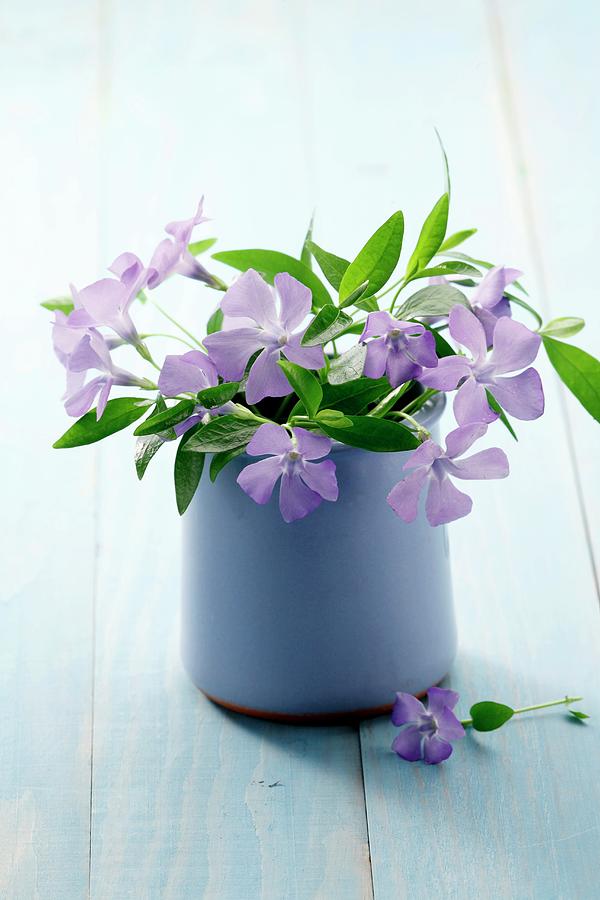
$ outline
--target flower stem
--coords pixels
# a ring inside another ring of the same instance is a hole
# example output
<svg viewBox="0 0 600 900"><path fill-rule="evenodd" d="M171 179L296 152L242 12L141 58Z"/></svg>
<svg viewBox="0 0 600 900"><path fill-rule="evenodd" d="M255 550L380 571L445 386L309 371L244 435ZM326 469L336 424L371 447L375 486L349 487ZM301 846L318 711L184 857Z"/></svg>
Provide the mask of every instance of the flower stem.
<svg viewBox="0 0 600 900"><path fill-rule="evenodd" d="M178 328L198 346L203 349L202 343L190 332L174 318L161 307L156 301L152 300L152 303L155 308L173 324Z"/></svg>
<svg viewBox="0 0 600 900"><path fill-rule="evenodd" d="M411 383L412 382L407 382L395 388L383 398L369 414L371 417L382 417L394 406L396 402L408 389Z"/></svg>
<svg viewBox="0 0 600 900"><path fill-rule="evenodd" d="M178 341L182 343L192 349L195 349L195 346L186 340L176 335L164 333L145 333L139 336L144 340L148 338L155 337L160 337L167 338Z"/></svg>
<svg viewBox="0 0 600 900"><path fill-rule="evenodd" d="M565 696L564 698L550 701L544 703L531 705L513 710L513 715L515 715L523 713L556 706L559 705L569 705L573 703L581 701L584 698L580 696L574 697ZM469 719L461 720L461 724L465 727L471 726L473 721L470 717Z"/></svg>

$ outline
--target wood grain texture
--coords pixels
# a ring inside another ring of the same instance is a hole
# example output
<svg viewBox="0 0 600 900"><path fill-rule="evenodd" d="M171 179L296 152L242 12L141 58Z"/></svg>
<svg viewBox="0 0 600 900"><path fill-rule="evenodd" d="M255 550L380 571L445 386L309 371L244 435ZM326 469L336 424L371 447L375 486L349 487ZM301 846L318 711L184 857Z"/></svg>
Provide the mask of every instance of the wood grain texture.
<svg viewBox="0 0 600 900"><path fill-rule="evenodd" d="M402 763L389 750L394 731L385 719L361 727L303 728L252 721L217 709L190 685L178 660L179 528L171 484L172 448L161 449L140 486L135 479L130 435L117 435L101 448L50 454L48 444L61 429L62 376L48 348L48 325L31 300L65 290L66 275L84 285L125 248L149 256L167 220L188 215L203 191L221 249L265 245L296 254L316 205L315 239L326 248L350 259L378 224L399 207L407 214L406 249L444 185L433 127L439 127L450 157L453 185L451 229L480 226L471 252L524 268L534 302L553 315L571 311L590 321L579 342L597 355L600 324L592 276L599 196L594 179L599 138L596 109L598 13L593 3L572 11L552 0L407 4L345 0L210 4L184 0L174 9L163 0L117 4L60 2L7 5L0 33L0 98L10 125L0 139L2 192L11 213L0 222L11 265L3 269L7 299L3 413L19 425L2 438L7 501L1 507L4 540L0 680L0 896L18 900L154 898L380 900L436 895L461 900L494 895L511 900L589 900L600 892L600 770L596 732L554 711L516 720L500 733L465 738L447 765L430 768ZM488 437L510 455L512 474L508 481L469 485L475 512L451 528L461 651L449 682L462 692L461 711L484 697L522 705L572 691L586 694L585 710L598 717L600 627L592 556L599 553L598 431L542 364L548 404L544 420L519 424L519 445L495 427ZM161 291L160 302L201 329L215 301L211 291L176 278ZM142 331L157 319L148 305L136 314Z"/></svg>
<svg viewBox="0 0 600 900"><path fill-rule="evenodd" d="M64 375L56 364L49 342L50 316L38 307L39 300L65 291L68 270L75 281L96 270L97 120L96 19L92 9L61 0L51 6L19 4L2 7L0 30L0 102L3 124L0 146L1 242L3 248L2 407L2 501L0 508L2 540L0 634L0 896L12 900L70 900L86 896L88 880L91 723L92 613L94 582L94 453L65 455L49 449L65 423L56 413L56 400L64 390Z"/></svg>

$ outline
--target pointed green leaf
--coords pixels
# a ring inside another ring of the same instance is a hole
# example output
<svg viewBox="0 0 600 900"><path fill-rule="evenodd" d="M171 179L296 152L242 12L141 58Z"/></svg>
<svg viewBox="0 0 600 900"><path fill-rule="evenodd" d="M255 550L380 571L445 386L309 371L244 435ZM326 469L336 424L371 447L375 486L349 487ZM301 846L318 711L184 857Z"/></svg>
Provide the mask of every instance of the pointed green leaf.
<svg viewBox="0 0 600 900"><path fill-rule="evenodd" d="M173 406L160 413L151 416L138 426L134 433L136 436L153 434L157 434L170 428L186 419L192 414L195 404L194 400L182 400Z"/></svg>
<svg viewBox="0 0 600 900"><path fill-rule="evenodd" d="M450 250L467 240L477 232L477 228L472 228L459 231L447 237L441 245L438 252L441 253L446 250Z"/></svg>
<svg viewBox="0 0 600 900"><path fill-rule="evenodd" d="M352 420L345 416L341 411L333 409L326 409L321 410L317 413L315 418L317 422L328 424L334 427L338 428L353 427Z"/></svg>
<svg viewBox="0 0 600 900"><path fill-rule="evenodd" d="M194 496L202 475L205 457L203 453L185 453L186 445L203 426L197 425L182 436L177 449L174 466L174 478L177 508L180 515L185 512Z"/></svg>
<svg viewBox="0 0 600 900"><path fill-rule="evenodd" d="M246 447L242 446L230 450L221 452L214 454L211 460L209 474L211 482L215 481L218 475L229 462L244 452L245 448Z"/></svg>
<svg viewBox="0 0 600 900"><path fill-rule="evenodd" d="M358 344L349 350L343 353L337 358L333 360L327 374L327 379L330 384L337 385L352 381L361 377L363 373L367 350L365 344Z"/></svg>
<svg viewBox="0 0 600 900"><path fill-rule="evenodd" d="M461 304L471 308L464 294L452 286L442 284L423 288L408 298L398 311L397 316L400 320L426 316L447 316L454 305Z"/></svg>
<svg viewBox="0 0 600 900"><path fill-rule="evenodd" d="M312 269L312 259L310 245L312 237L314 222L314 212L311 217L301 252L300 260L307 268Z"/></svg>
<svg viewBox="0 0 600 900"><path fill-rule="evenodd" d="M150 462L166 441L158 435L148 435L150 436L139 437L136 442L134 459L138 480L142 479Z"/></svg>
<svg viewBox="0 0 600 900"><path fill-rule="evenodd" d="M321 403L323 394L321 386L318 380L312 372L298 365L287 360L281 359L278 364L283 371L294 390L302 402L306 410L307 415L312 418L316 413Z"/></svg>
<svg viewBox="0 0 600 900"><path fill-rule="evenodd" d="M409 261L406 272L408 278L418 270L426 267L430 261L440 249L445 236L447 226L449 206L449 193L444 193L437 202L423 224L416 247Z"/></svg>
<svg viewBox="0 0 600 900"><path fill-rule="evenodd" d="M347 299L363 282L367 282L365 296L372 295L385 285L396 267L401 251L404 229L404 219L402 211L398 211L391 216L370 238L344 273L339 290L340 305L347 305Z"/></svg>
<svg viewBox="0 0 600 900"><path fill-rule="evenodd" d="M60 311L66 315L68 315L73 311L74 307L72 299L66 296L64 297L60 297L54 298L41 302L42 307L50 311Z"/></svg>
<svg viewBox="0 0 600 900"><path fill-rule="evenodd" d="M332 303L331 297L324 285L315 273L300 261L280 252L262 249L249 249L245 250L223 251L213 255L214 259L243 272L252 267L262 274L271 282L278 273L287 272L305 285L311 290L313 298L313 308L318 309L327 304Z"/></svg>
<svg viewBox="0 0 600 900"><path fill-rule="evenodd" d="M152 400L126 397L109 400L99 421L96 417L96 410L92 409L76 422L52 446L58 449L76 447L96 442L127 427L141 417L152 404Z"/></svg>
<svg viewBox="0 0 600 900"><path fill-rule="evenodd" d="M592 416L600 422L600 361L584 351L572 345L554 339L544 335L542 340L550 361L563 382Z"/></svg>
<svg viewBox="0 0 600 900"><path fill-rule="evenodd" d="M323 405L330 409L336 409L345 414L357 415L364 411L369 404L376 402L387 393L391 392L391 387L387 378L372 379L367 377L363 377L340 384L333 384L329 383L322 385L323 393Z"/></svg>
<svg viewBox="0 0 600 900"><path fill-rule="evenodd" d="M311 239L308 244L308 248L318 263L326 279L333 288L338 292L344 274L350 264L348 260L335 255L324 250L314 242Z"/></svg>
<svg viewBox="0 0 600 900"><path fill-rule="evenodd" d="M216 244L218 238L208 238L188 244L188 250L193 256L197 256L207 251Z"/></svg>
<svg viewBox="0 0 600 900"><path fill-rule="evenodd" d="M301 343L304 346L311 346L322 345L335 338L353 324L353 319L337 307L331 305L327 305L321 309L309 325L302 338Z"/></svg>
<svg viewBox="0 0 600 900"><path fill-rule="evenodd" d="M222 329L224 314L218 306L208 320L206 329L207 335L218 332Z"/></svg>
<svg viewBox="0 0 600 900"><path fill-rule="evenodd" d="M584 328L585 322L582 318L572 317L562 317L554 319L549 322L540 330L540 334L558 338L565 338L574 336Z"/></svg>
<svg viewBox="0 0 600 900"><path fill-rule="evenodd" d="M432 267L416 271L411 277L405 280L406 284L417 279L421 279L426 277L463 275L477 278L481 278L481 272L474 267L466 263L459 261L446 261Z"/></svg>
<svg viewBox="0 0 600 900"><path fill-rule="evenodd" d="M507 415L489 389L486 389L486 393L489 404L492 410L498 414L500 420L515 440L518 441L518 438Z"/></svg>
<svg viewBox="0 0 600 900"><path fill-rule="evenodd" d="M185 452L191 451L217 453L224 451L246 446L261 423L255 420L242 418L232 415L225 415L214 419L206 425L200 427L190 438L185 447Z"/></svg>
<svg viewBox="0 0 600 900"><path fill-rule="evenodd" d="M472 726L476 731L486 732L498 729L513 717L514 711L510 706L492 701L483 701L473 705L470 710L470 716L472 720Z"/></svg>
<svg viewBox="0 0 600 900"><path fill-rule="evenodd" d="M239 382L224 382L216 386L204 389L198 392L197 397L199 402L209 410L222 405L233 399L238 392L240 387Z"/></svg>
<svg viewBox="0 0 600 900"><path fill-rule="evenodd" d="M403 425L384 419L367 416L347 416L351 423L351 427L338 428L327 422L320 421L319 425L326 434L334 439L351 446L376 452L396 452L413 449L419 446L419 442L413 433Z"/></svg>
<svg viewBox="0 0 600 900"><path fill-rule="evenodd" d="M339 307L341 308L356 304L357 307L367 308L372 304L374 305L374 309L378 309L376 300L372 297L366 299L365 295L369 286L369 281L364 281L343 300L340 300Z"/></svg>
<svg viewBox="0 0 600 900"><path fill-rule="evenodd" d="M568 709L568 713L578 721L583 721L591 717L587 714L578 710Z"/></svg>

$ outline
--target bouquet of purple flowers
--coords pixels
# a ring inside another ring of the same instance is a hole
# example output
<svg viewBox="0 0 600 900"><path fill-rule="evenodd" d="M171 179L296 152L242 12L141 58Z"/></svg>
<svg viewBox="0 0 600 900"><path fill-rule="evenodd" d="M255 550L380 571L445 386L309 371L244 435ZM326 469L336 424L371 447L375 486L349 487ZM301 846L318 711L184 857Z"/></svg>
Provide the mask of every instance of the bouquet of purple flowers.
<svg viewBox="0 0 600 900"><path fill-rule="evenodd" d="M112 275L42 305L54 312L53 339L55 352L66 371L65 410L78 421L53 445L62 449L99 441L145 417L136 429L135 464L140 479L154 455L166 444L175 444L175 490L180 514L188 507L202 476L206 454L210 454L209 477L213 482L230 460L243 453L260 458L243 468L237 483L256 504L267 504L279 480L279 507L286 523L299 519L339 496L335 464L328 456L334 441L371 452L406 452L396 485L391 483L387 503L406 523L415 519L423 491L427 518L433 527L467 515L473 504L454 481L507 477L509 463L501 448L485 448L465 456L497 420L515 437L513 420L534 420L544 412L544 394L539 374L532 366L542 344L560 378L595 419L600 420L600 361L564 341L584 327L581 318L559 318L545 324L528 301L519 270L493 264L455 251L476 229L447 234L449 188L432 208L406 266L399 269L404 230L403 212L395 212L369 239L352 261L323 250L312 238L312 223L298 258L275 251L259 249L217 252L211 258L242 273L229 285L202 265L198 257L212 247L214 239L191 242L193 229L205 221L202 200L193 219L169 223L147 266L133 252L122 253L109 268ZM132 309L173 274L191 278L223 296L207 323L206 336L199 337L156 306L179 331L173 337L188 348L156 362L148 342L155 336L139 333L133 320ZM440 392L452 394L455 425L441 446L434 441L418 416ZM136 375L117 364L119 347L135 348L148 373ZM109 398L114 387L136 387L142 394ZM512 314L526 313L533 328L518 321Z"/></svg>

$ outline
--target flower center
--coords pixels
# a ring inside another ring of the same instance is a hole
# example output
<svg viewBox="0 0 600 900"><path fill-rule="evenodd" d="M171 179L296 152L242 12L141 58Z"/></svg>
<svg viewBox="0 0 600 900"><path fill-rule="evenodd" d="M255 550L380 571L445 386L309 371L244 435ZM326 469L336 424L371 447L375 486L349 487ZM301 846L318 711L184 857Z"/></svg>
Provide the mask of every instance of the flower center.
<svg viewBox="0 0 600 900"><path fill-rule="evenodd" d="M292 461L295 461L300 459L301 458L301 454L296 450L292 450L288 452L288 459Z"/></svg>
<svg viewBox="0 0 600 900"><path fill-rule="evenodd" d="M421 734L428 737L435 735L438 729L438 725L435 717L431 714L421 715L418 727Z"/></svg>
<svg viewBox="0 0 600 900"><path fill-rule="evenodd" d="M288 341L288 337L287 333L283 333L277 338L277 342L280 347L282 347L286 345Z"/></svg>

